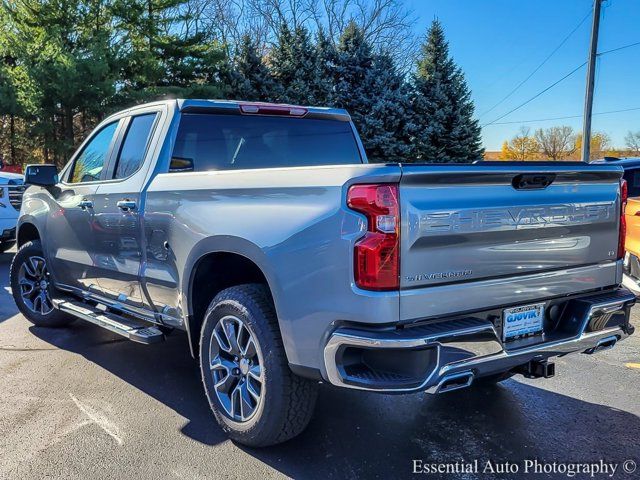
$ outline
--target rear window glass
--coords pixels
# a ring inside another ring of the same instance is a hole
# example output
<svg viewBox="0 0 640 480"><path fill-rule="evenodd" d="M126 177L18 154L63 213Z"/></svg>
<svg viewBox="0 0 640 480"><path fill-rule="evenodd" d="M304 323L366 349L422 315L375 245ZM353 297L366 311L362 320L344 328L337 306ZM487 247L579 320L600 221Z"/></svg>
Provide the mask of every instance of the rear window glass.
<svg viewBox="0 0 640 480"><path fill-rule="evenodd" d="M184 114L181 120L173 152L170 171L196 171L326 165L362 163L356 141L349 123L336 120L310 119L239 115Z"/></svg>

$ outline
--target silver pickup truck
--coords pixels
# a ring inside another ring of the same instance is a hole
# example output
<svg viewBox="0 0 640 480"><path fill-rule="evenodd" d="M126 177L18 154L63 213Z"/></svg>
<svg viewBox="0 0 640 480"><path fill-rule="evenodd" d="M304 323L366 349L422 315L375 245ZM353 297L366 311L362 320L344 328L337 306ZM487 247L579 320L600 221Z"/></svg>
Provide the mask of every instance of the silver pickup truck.
<svg viewBox="0 0 640 480"><path fill-rule="evenodd" d="M591 353L612 347L633 332L628 313L636 298L621 286L626 190L620 167L566 162L478 162L474 164L370 164L348 114L344 110L227 101L173 100L139 106L110 116L99 125L60 172L52 165L29 165L17 233L18 251L11 267L11 288L19 310L37 326L55 327L81 318L140 343L155 343L174 330L185 331L192 354L198 359L205 392L217 421L234 440L258 447L284 441L302 432L311 417L319 383L377 392L447 392L481 383L497 382L519 373L531 378L553 376L553 358L575 352Z"/></svg>

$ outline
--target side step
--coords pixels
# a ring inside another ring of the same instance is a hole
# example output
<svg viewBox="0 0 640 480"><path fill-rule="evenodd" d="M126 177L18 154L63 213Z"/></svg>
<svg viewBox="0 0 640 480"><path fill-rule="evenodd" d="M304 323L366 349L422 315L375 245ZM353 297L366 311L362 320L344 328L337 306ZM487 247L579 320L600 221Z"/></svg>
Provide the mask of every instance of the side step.
<svg viewBox="0 0 640 480"><path fill-rule="evenodd" d="M60 300L54 299L53 302L55 307L64 312L81 319L87 321L125 337L132 341L144 344L153 344L164 340L164 334L155 326L146 324L108 312L91 309L90 305L81 302L70 300Z"/></svg>

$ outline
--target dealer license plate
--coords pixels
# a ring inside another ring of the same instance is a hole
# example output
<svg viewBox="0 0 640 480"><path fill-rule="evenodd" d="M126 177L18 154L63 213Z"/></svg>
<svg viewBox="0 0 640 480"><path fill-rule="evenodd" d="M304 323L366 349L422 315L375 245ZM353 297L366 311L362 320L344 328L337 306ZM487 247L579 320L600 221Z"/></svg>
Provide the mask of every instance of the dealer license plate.
<svg viewBox="0 0 640 480"><path fill-rule="evenodd" d="M521 336L538 334L543 332L544 308L544 304L529 305L511 308L503 310L503 339L506 340Z"/></svg>

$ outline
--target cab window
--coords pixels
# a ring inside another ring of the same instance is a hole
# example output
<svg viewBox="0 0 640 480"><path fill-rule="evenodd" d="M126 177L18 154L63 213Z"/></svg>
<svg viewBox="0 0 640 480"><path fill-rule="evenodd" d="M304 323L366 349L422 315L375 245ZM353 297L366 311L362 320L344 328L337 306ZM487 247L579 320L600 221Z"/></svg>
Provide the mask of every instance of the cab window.
<svg viewBox="0 0 640 480"><path fill-rule="evenodd" d="M224 170L329 165L362 164L357 142L349 122L331 119L293 118L278 116L199 114L182 114L170 166L169 172Z"/></svg>
<svg viewBox="0 0 640 480"><path fill-rule="evenodd" d="M101 180L102 171L107 161L112 141L118 125L117 121L105 126L94 136L77 157L74 163L73 168L69 177L69 183L81 183Z"/></svg>
<svg viewBox="0 0 640 480"><path fill-rule="evenodd" d="M141 167L145 157L156 117L156 113L133 116L128 126L126 135L118 156L114 176L115 179L121 179L129 177Z"/></svg>

